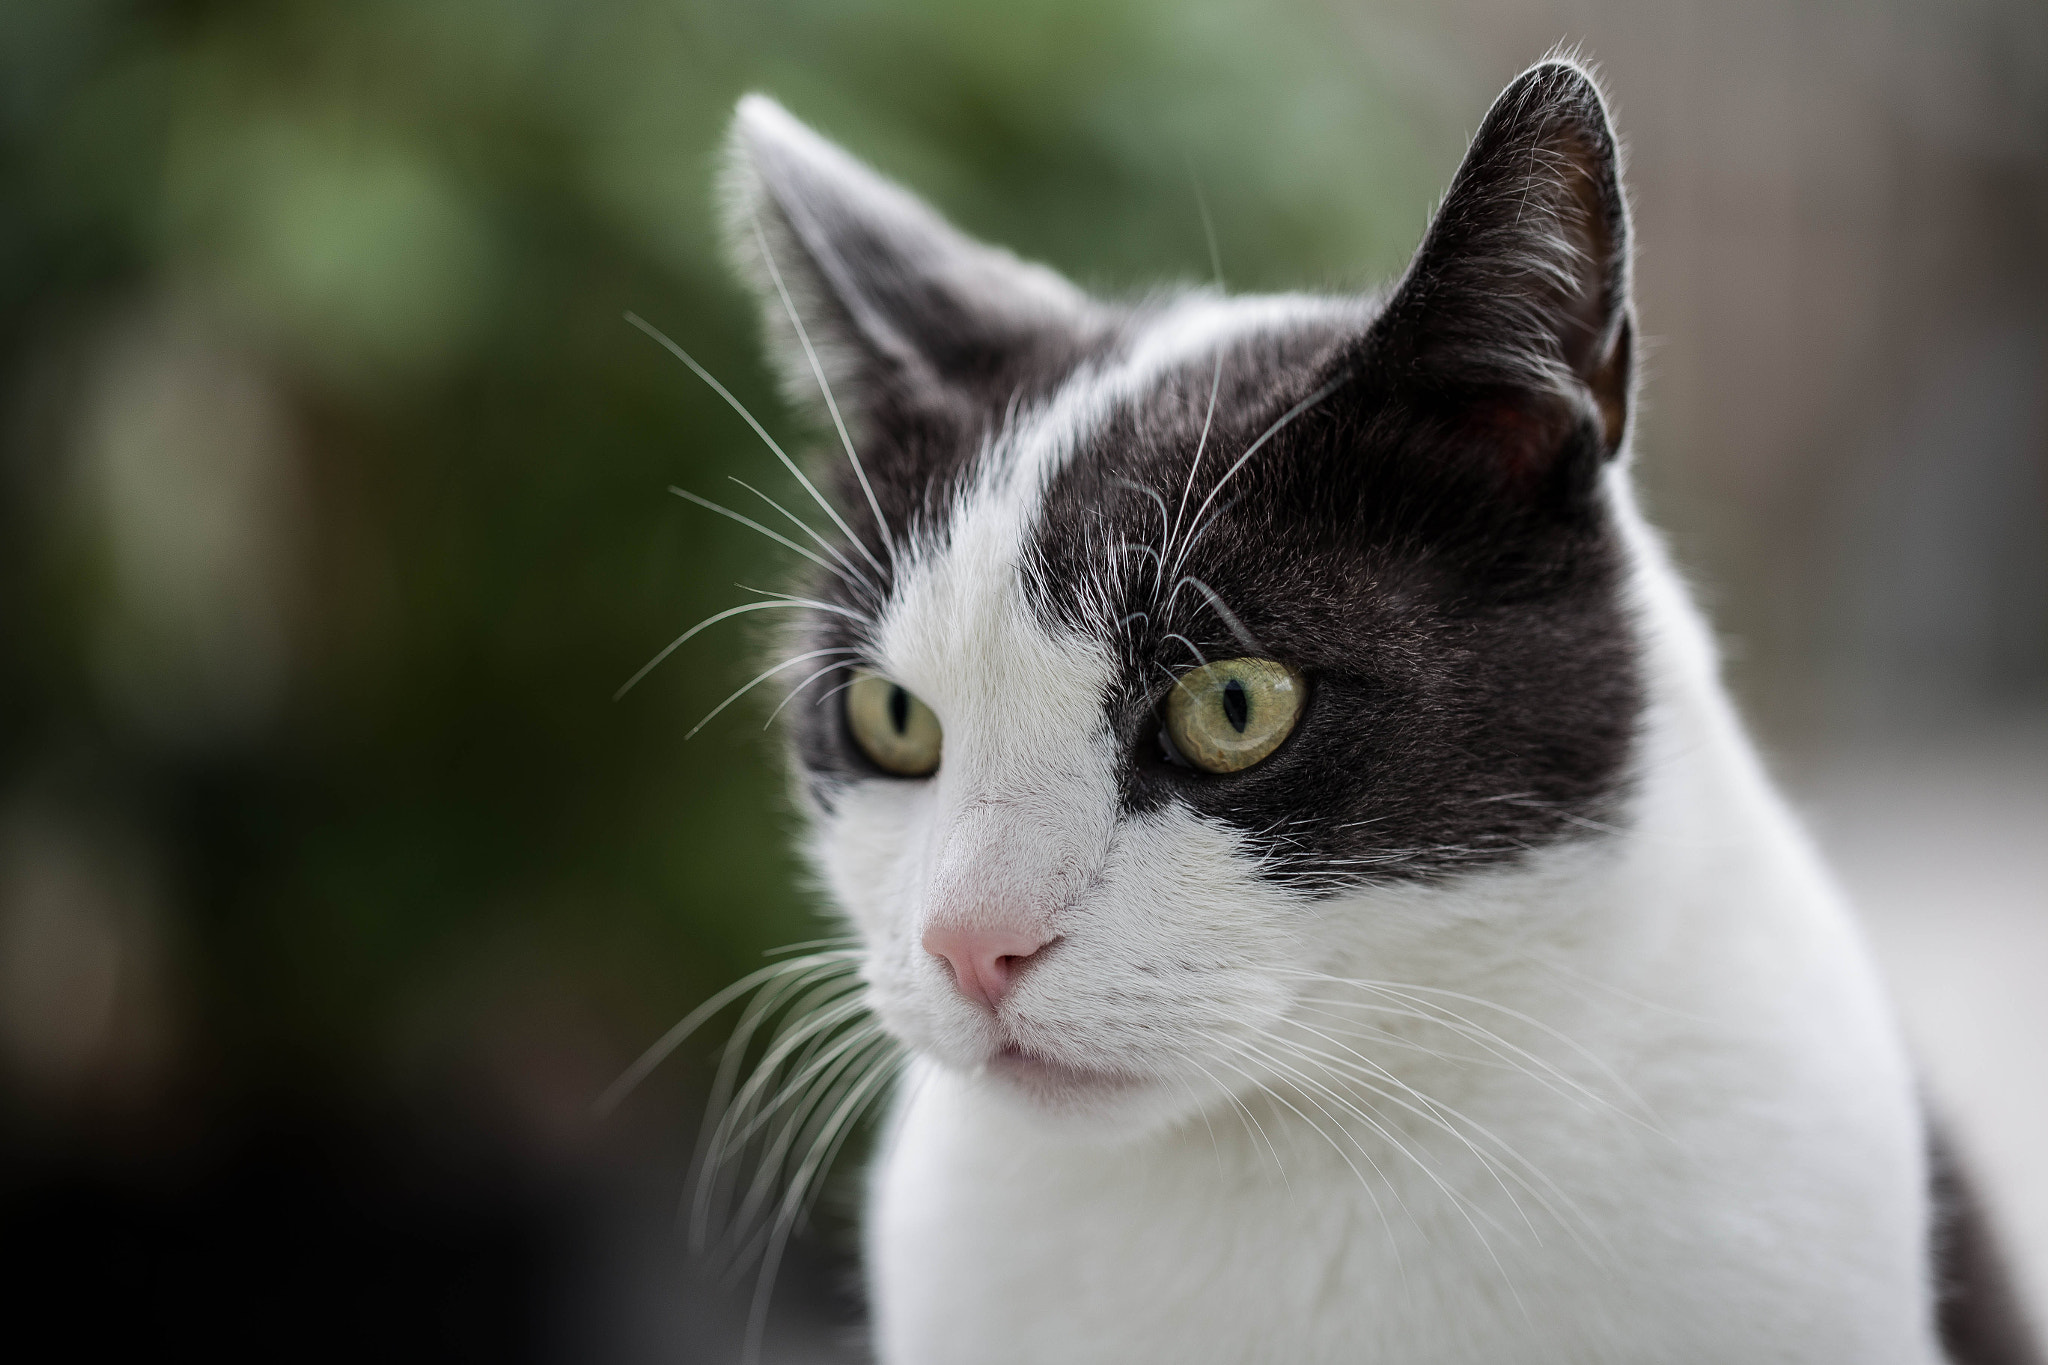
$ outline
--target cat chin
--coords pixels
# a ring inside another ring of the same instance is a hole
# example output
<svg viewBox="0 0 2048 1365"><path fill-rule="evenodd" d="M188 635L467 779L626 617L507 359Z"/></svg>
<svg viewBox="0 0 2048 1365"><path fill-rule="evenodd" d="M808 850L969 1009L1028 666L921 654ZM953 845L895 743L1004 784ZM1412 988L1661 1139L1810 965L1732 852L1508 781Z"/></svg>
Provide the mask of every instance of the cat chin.
<svg viewBox="0 0 2048 1365"><path fill-rule="evenodd" d="M1114 1143L1133 1140L1174 1124L1190 1105L1185 1091L1148 1076L1077 1067L1008 1045L970 1072L978 1093L1018 1119L1050 1135L1091 1142Z"/></svg>

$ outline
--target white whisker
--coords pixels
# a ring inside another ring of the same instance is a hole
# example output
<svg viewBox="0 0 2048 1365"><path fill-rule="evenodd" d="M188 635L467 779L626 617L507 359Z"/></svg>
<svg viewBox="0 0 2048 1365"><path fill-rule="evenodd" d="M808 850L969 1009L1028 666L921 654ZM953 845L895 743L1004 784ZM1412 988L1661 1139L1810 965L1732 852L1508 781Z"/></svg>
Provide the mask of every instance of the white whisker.
<svg viewBox="0 0 2048 1365"><path fill-rule="evenodd" d="M1234 1105L1246 1127L1247 1137L1252 1139L1255 1148L1261 1141L1273 1159L1276 1171L1291 1194L1291 1186L1276 1148L1255 1115L1234 1091L1220 1081L1193 1057L1187 1057L1187 1062L1206 1077ZM1254 1085L1258 1084L1255 1078L1249 1078ZM1220 1064L1222 1060L1211 1057Z"/></svg>
<svg viewBox="0 0 2048 1365"><path fill-rule="evenodd" d="M858 654L859 650L847 647L833 647L815 650L793 656L761 672L718 704L684 735L685 741L692 738L722 712L761 683L780 672L804 662L824 656Z"/></svg>
<svg viewBox="0 0 2048 1365"><path fill-rule="evenodd" d="M1171 640L1178 640L1193 654L1200 664L1206 666L1209 661L1203 653L1187 636L1177 633L1168 633L1161 637L1162 641Z"/></svg>
<svg viewBox="0 0 2048 1365"><path fill-rule="evenodd" d="M744 515L683 488L672 485L666 490L676 496L741 524L790 549L828 571L840 577L851 586L862 591L872 591L872 586L863 579L855 578L844 569L824 557Z"/></svg>
<svg viewBox="0 0 2048 1365"><path fill-rule="evenodd" d="M1446 988L1369 980L1338 978L1319 973L1307 974L1324 981L1371 990L1425 1009L1434 1009L1476 1030L1480 1026L1455 1012L1420 997L1439 996L1490 1010L1531 1027L1567 1047L1602 1073L1629 1100L1647 1113L1651 1109L1609 1063L1554 1027L1513 1008ZM1626 1113L1553 1065L1489 1032L1494 1041L1512 1050L1601 1105L1621 1113ZM1641 1117L1627 1114L1632 1121L1643 1124Z"/></svg>
<svg viewBox="0 0 2048 1365"><path fill-rule="evenodd" d="M675 342L634 313L627 312L625 319L670 351L725 400L730 407L743 418L783 465L848 539L862 550L879 571L886 572L853 533L836 511L799 467L743 404L721 383Z"/></svg>
<svg viewBox="0 0 2048 1365"><path fill-rule="evenodd" d="M1478 1221L1478 1217L1486 1217L1485 1211L1474 1206L1449 1185L1437 1171L1389 1131L1388 1127L1365 1112L1357 1102L1346 1098L1276 1058L1254 1051L1253 1055L1265 1064L1275 1067L1303 1084L1319 1089L1341 1107L1355 1116L1405 1157L1442 1192L1471 1229L1519 1306L1521 1302L1519 1292ZM1269 1088L1268 1093L1280 1098Z"/></svg>
<svg viewBox="0 0 2048 1365"><path fill-rule="evenodd" d="M1171 553L1177 540L1189 497L1202 462L1211 430L1219 392L1223 352L1219 347L1214 363L1211 390L1197 449L1192 459L1182 495L1162 553ZM1156 605L1162 583L1155 580L1153 600Z"/></svg>
<svg viewBox="0 0 2048 1365"><path fill-rule="evenodd" d="M820 962L845 962L849 968L859 955L857 949L779 962L756 971L720 991L666 1032L612 1083L593 1104L593 1113L600 1118L606 1117L678 1046L714 1015L752 990L777 977L816 969Z"/></svg>
<svg viewBox="0 0 2048 1365"><path fill-rule="evenodd" d="M1181 587L1191 585L1199 591L1240 641L1256 655L1263 656L1269 652L1249 631L1240 619L1204 581L1191 575L1183 575L1176 583L1162 612L1162 616L1170 616L1174 601Z"/></svg>
<svg viewBox="0 0 2048 1365"><path fill-rule="evenodd" d="M878 604L886 600L886 595L858 565L847 559L837 546L792 511L758 488L737 476L727 475L728 480L761 500L806 534L840 566L844 576L849 575L860 583L871 598Z"/></svg>
<svg viewBox="0 0 2048 1365"><path fill-rule="evenodd" d="M1249 1073L1218 1058L1219 1064L1228 1066L1299 1117L1331 1147L1358 1181L1372 1205L1377 1219L1386 1233L1404 1284L1406 1280L1405 1262L1400 1245L1372 1184L1336 1139L1284 1097ZM1420 1233L1421 1226L1372 1156L1348 1131L1340 1120L1312 1096L1303 1096L1351 1140L1353 1145ZM1210 1039L1240 1051L1241 1055L1265 1065L1269 1060L1253 1050L1245 1051L1233 1040L1211 1034Z"/></svg>
<svg viewBox="0 0 2048 1365"><path fill-rule="evenodd" d="M892 1069L883 1066L874 1070L840 1102L827 1121L804 1162L794 1176L763 1265L750 1312L743 1360L750 1363L758 1361L766 1326L767 1308L783 1252L810 1182L837 1152L853 1123L891 1077Z"/></svg>
<svg viewBox="0 0 2048 1365"><path fill-rule="evenodd" d="M1195 521L1200 524L1206 511L1231 478L1272 438L1297 418L1328 397L1350 380L1351 374L1348 370L1293 406L1264 431L1226 471L1206 497L1195 513ZM1173 575L1179 575L1188 553L1184 547L1173 566Z"/></svg>
<svg viewBox="0 0 2048 1365"><path fill-rule="evenodd" d="M864 614L849 608L807 600L782 598L775 600L747 603L724 610L706 618L673 640L630 677L614 694L612 700L619 700L650 672L678 648L703 630L728 619L750 612L771 608L800 606L842 615L864 623L869 620Z"/></svg>
<svg viewBox="0 0 2048 1365"><path fill-rule="evenodd" d="M1157 490L1124 478L1119 477L1111 480L1113 484L1132 490L1152 499L1158 508L1161 518L1162 545L1169 532L1168 515L1164 499ZM1159 558L1155 553L1155 561Z"/></svg>
<svg viewBox="0 0 2048 1365"><path fill-rule="evenodd" d="M773 253L757 217L750 212L750 218L762 256L789 321L794 329L814 375L846 455L867 500L886 549L894 563L897 554L893 536L848 431L816 352L786 287ZM858 538L853 541L878 571L886 572Z"/></svg>
<svg viewBox="0 0 2048 1365"><path fill-rule="evenodd" d="M783 710L808 686L819 679L849 665L844 661L836 661L809 675L794 687L776 706L769 714L763 724L764 731L770 727Z"/></svg>

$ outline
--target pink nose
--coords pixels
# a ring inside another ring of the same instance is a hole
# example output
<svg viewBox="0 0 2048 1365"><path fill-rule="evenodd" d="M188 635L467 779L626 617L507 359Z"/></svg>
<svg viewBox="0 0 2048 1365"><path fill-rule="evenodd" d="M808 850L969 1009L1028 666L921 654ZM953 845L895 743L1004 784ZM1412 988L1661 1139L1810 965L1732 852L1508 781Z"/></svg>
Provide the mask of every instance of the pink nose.
<svg viewBox="0 0 2048 1365"><path fill-rule="evenodd" d="M1035 955L1053 940L1046 935L1015 928L971 928L942 924L928 929L922 941L925 950L949 964L958 990L967 998L994 1010Z"/></svg>

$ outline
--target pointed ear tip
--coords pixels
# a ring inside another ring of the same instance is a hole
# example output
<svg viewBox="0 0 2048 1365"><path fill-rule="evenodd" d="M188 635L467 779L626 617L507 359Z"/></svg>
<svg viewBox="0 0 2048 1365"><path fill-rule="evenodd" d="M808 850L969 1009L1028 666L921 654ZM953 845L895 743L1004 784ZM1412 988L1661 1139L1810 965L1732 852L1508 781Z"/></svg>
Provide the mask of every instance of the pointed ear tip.
<svg viewBox="0 0 2048 1365"><path fill-rule="evenodd" d="M747 228L757 208L787 192L793 177L802 179L802 171L831 163L831 145L773 98L761 92L748 92L737 101L724 146L724 165L719 180L719 197L724 208L728 233L735 242L744 242L752 235Z"/></svg>
<svg viewBox="0 0 2048 1365"><path fill-rule="evenodd" d="M1552 53L1523 72L1502 95L1504 104L1511 96L1518 100L1533 99L1551 107L1571 107L1588 118L1604 125L1610 122L1606 92L1596 66L1577 51L1560 51Z"/></svg>
<svg viewBox="0 0 2048 1365"><path fill-rule="evenodd" d="M729 129L728 142L733 151L750 156L763 144L786 143L801 135L804 126L778 102L768 95L750 91L737 101Z"/></svg>

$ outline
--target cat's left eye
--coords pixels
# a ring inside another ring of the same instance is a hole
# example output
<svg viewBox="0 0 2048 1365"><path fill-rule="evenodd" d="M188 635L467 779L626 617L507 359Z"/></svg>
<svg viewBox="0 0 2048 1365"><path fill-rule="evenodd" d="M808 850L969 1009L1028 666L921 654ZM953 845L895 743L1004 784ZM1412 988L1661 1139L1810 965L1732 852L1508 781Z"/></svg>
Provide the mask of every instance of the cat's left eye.
<svg viewBox="0 0 2048 1365"><path fill-rule="evenodd" d="M886 772L903 777L924 777L937 769L941 757L942 735L941 725L931 709L897 683L875 672L859 671L845 693L845 716L849 731L867 757Z"/></svg>
<svg viewBox="0 0 2048 1365"><path fill-rule="evenodd" d="M1205 664L1181 676L1166 699L1165 730L1174 748L1192 767L1218 774L1242 771L1269 756L1296 726L1307 693L1301 675L1288 665L1269 659L1241 658Z"/></svg>

